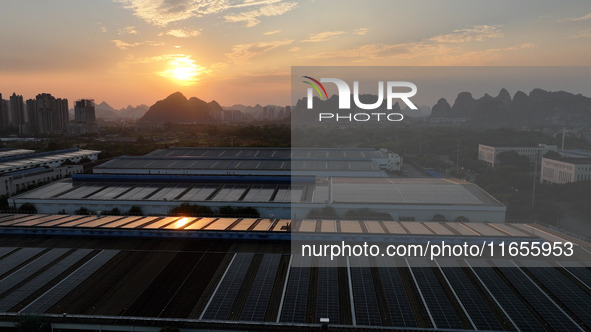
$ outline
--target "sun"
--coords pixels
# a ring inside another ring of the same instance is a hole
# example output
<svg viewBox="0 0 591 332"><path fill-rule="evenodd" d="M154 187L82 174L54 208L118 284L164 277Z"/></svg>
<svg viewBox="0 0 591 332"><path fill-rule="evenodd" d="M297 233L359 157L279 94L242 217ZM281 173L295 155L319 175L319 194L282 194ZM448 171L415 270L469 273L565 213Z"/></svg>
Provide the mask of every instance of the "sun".
<svg viewBox="0 0 591 332"><path fill-rule="evenodd" d="M198 80L203 68L195 63L195 62L190 55L176 54L171 56L170 60L167 63L167 69L159 73L161 74L159 75L173 79L178 83L182 85L194 85Z"/></svg>
<svg viewBox="0 0 591 332"><path fill-rule="evenodd" d="M180 67L173 68L172 71L172 76L176 79L180 81L185 81L190 80L194 78L196 74L194 71L194 68L182 66L178 66Z"/></svg>

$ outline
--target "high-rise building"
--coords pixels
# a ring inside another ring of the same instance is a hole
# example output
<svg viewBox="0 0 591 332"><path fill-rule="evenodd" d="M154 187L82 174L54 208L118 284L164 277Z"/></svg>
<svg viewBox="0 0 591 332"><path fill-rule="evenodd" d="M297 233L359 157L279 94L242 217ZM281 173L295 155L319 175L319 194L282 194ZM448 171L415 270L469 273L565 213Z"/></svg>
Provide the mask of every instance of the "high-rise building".
<svg viewBox="0 0 591 332"><path fill-rule="evenodd" d="M95 105L94 100L90 99L82 99L75 102L75 119L74 123L70 125L69 130L70 134L83 134L95 132L97 131L95 111Z"/></svg>
<svg viewBox="0 0 591 332"><path fill-rule="evenodd" d="M28 99L26 102L26 107L27 119L28 129L29 133L34 134L38 133L39 131L37 117L36 100L34 99Z"/></svg>
<svg viewBox="0 0 591 332"><path fill-rule="evenodd" d="M44 93L36 95L35 106L36 127L39 134L56 134L65 133L67 130L69 118L68 109L68 99L54 98L51 94Z"/></svg>
<svg viewBox="0 0 591 332"><path fill-rule="evenodd" d="M90 125L96 123L95 110L95 105L94 100L90 99L82 99L75 102L75 123Z"/></svg>
<svg viewBox="0 0 591 332"><path fill-rule="evenodd" d="M2 95L0 92L0 130L4 130L8 128L9 124L9 119L8 112L9 114L8 107L8 101L2 99Z"/></svg>
<svg viewBox="0 0 591 332"><path fill-rule="evenodd" d="M14 128L18 128L25 124L25 112L23 99L23 95L17 95L14 92L10 97L10 126Z"/></svg>

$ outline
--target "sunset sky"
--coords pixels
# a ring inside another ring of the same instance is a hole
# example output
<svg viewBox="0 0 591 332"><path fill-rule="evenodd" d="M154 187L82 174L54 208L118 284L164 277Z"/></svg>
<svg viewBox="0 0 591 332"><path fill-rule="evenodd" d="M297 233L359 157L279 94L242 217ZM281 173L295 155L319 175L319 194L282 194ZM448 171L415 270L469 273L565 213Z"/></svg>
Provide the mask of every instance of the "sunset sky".
<svg viewBox="0 0 591 332"><path fill-rule="evenodd" d="M289 104L291 66L353 66L376 65L385 66L502 65L591 66L591 2L587 0L558 2L554 0L508 1L453 0L415 1L376 0L366 1L331 0L150 0L3 0L0 4L0 32L2 47L0 53L0 91L6 100L14 91L28 99L43 91L71 99L93 98L98 102L105 101L117 108L141 103L150 105L176 91L208 101L215 99L222 105L243 104Z"/></svg>

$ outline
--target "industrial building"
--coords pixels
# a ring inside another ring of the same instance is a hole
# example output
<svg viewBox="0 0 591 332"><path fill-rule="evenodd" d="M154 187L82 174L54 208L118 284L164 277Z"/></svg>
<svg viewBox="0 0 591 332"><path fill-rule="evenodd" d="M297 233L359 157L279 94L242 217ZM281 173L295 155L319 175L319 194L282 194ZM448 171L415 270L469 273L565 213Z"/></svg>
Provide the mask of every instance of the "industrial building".
<svg viewBox="0 0 591 332"><path fill-rule="evenodd" d="M384 177L388 175L384 171L400 171L403 159L396 154L384 149L325 149L255 148L170 148L155 151L144 156L125 156L117 158L95 167L94 173L111 174L147 174L190 175L290 175L341 176L366 177Z"/></svg>
<svg viewBox="0 0 591 332"><path fill-rule="evenodd" d="M550 183L561 184L573 182L591 181L591 158L568 158L557 160L546 158L542 158L540 182L545 183Z"/></svg>
<svg viewBox="0 0 591 332"><path fill-rule="evenodd" d="M154 175L77 175L19 195L11 199L11 204L17 207L25 203L32 203L40 213L57 213L62 210L69 214L83 207L92 211L107 211L117 207L120 211L127 211L133 206L139 206L145 214L166 215L173 208L185 203L216 208L227 206L256 208L261 216L282 218L305 217L313 210L331 206L341 218L349 211L364 208L377 213L386 213L396 220L430 220L438 215L449 221L462 217L475 222L504 222L506 207L473 183L432 178L332 178L328 181L317 181L315 177L248 176L176 176Z"/></svg>
<svg viewBox="0 0 591 332"><path fill-rule="evenodd" d="M508 147L506 146L502 147L479 144L478 159L492 167L498 166L499 162L497 158L498 154L511 151L517 152L520 156L524 156L528 158L529 162L532 164L539 162L544 154L550 151L558 151L557 145L538 144L538 146L520 147Z"/></svg>
<svg viewBox="0 0 591 332"><path fill-rule="evenodd" d="M76 163L85 158L92 160L97 160L99 151L75 149L62 150L46 152L36 152L31 150L17 149L4 149L0 151L0 196L11 196L29 187L51 182L84 171L81 165L61 165L67 161L71 163Z"/></svg>
<svg viewBox="0 0 591 332"><path fill-rule="evenodd" d="M386 223L367 221L240 219L213 218L38 215L5 215L0 215L0 324L4 331L16 331L26 324L37 323L55 331L135 331L156 332L164 326L212 331L442 331L591 331L591 277L589 243L537 224L514 224L403 222ZM551 267L542 267L514 257L493 268L477 258L465 260L461 266L451 266L436 258L430 266L417 266L404 256L382 262L376 267L355 266L355 257L342 260L337 268L326 261L319 267L301 265L302 257L290 253L290 228L319 238L331 238L338 230L340 237L367 240L386 236L396 243L449 240L469 243L525 241L552 242L573 242L584 263L576 265L556 261Z"/></svg>

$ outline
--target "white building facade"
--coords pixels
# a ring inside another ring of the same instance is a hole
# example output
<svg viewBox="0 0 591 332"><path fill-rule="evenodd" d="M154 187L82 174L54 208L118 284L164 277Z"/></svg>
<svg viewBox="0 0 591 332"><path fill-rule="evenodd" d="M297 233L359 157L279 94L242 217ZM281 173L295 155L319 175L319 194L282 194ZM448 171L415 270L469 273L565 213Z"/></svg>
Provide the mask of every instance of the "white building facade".
<svg viewBox="0 0 591 332"><path fill-rule="evenodd" d="M543 157L541 171L540 182L545 183L561 184L574 182L591 181L591 159L572 159L556 160Z"/></svg>
<svg viewBox="0 0 591 332"><path fill-rule="evenodd" d="M489 165L493 167L498 165L499 163L497 156L501 153L506 152L513 151L517 152L521 156L526 156L531 164L536 164L536 158L538 158L538 162L548 151L557 151L557 146L555 145L538 144L538 147L498 147L480 144L479 145L479 152L478 159Z"/></svg>

